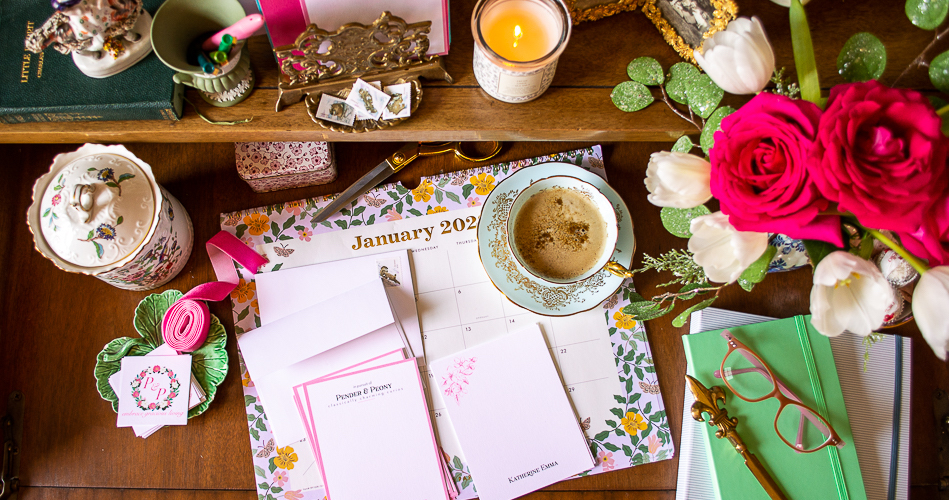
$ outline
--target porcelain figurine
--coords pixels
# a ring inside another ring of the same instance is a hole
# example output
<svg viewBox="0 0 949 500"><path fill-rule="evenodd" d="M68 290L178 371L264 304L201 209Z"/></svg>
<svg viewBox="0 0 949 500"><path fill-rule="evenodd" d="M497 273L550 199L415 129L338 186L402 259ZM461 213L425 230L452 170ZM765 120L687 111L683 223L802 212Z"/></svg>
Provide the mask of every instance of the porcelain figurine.
<svg viewBox="0 0 949 500"><path fill-rule="evenodd" d="M150 34L151 16L143 8L141 0L50 0L56 11L44 24L30 33L25 40L25 49L38 54L49 46L63 54L71 54L75 65L86 75L95 78L104 78L123 71L145 57L151 50Z"/></svg>

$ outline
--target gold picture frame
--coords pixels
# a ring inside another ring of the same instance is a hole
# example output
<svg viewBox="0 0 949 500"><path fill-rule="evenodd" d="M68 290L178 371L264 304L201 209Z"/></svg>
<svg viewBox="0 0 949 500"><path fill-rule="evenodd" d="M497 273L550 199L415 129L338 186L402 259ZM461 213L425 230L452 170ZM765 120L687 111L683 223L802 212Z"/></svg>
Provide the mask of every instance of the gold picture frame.
<svg viewBox="0 0 949 500"><path fill-rule="evenodd" d="M691 51L701 48L705 39L726 28L729 22L737 18L738 6L733 0L647 0L641 9L660 32L665 40L682 57L691 63L696 63Z"/></svg>
<svg viewBox="0 0 949 500"><path fill-rule="evenodd" d="M592 21L623 12L640 9L661 33L665 41L682 57L689 62L695 64L692 50L701 48L705 39L726 28L729 22L737 18L738 6L734 0L565 0L575 24L585 21Z"/></svg>

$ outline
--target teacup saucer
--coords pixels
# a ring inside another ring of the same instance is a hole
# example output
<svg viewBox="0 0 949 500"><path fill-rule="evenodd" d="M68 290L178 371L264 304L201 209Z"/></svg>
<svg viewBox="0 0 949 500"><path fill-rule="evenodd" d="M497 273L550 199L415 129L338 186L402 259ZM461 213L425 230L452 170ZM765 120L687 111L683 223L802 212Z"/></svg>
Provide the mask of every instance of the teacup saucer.
<svg viewBox="0 0 949 500"><path fill-rule="evenodd" d="M535 313L547 316L566 316L590 310L614 293L625 280L603 269L587 279L563 285L557 285L545 282L530 273L514 258L507 240L507 224L510 208L517 195L537 180L552 176L563 175L571 176L592 184L604 194L612 203L616 212L619 228L617 242L612 259L627 267L631 264L635 249L635 240L631 216L622 198L601 177L582 168L566 163L546 163L522 169L500 182L485 199L477 231L479 254L487 275L499 291L515 304Z"/></svg>

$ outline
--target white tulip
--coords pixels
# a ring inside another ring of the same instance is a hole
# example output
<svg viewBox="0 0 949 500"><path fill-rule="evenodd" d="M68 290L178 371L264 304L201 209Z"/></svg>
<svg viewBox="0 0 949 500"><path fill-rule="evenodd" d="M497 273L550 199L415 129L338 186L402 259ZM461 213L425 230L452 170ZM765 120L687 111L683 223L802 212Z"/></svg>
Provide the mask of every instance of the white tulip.
<svg viewBox="0 0 949 500"><path fill-rule="evenodd" d="M791 0L772 0L772 2L782 6L785 7L790 7ZM811 0L801 0L801 5L805 5Z"/></svg>
<svg viewBox="0 0 949 500"><path fill-rule="evenodd" d="M750 19L742 17L730 22L726 30L718 32L704 42L702 51L697 50L693 51L695 59L712 80L725 91L734 94L755 94L763 90L772 77L776 60L761 23L756 17Z"/></svg>
<svg viewBox="0 0 949 500"><path fill-rule="evenodd" d="M707 277L714 282L730 283L736 281L742 273L764 253L768 245L768 233L762 233L737 231L728 221L728 216L719 211L711 214L698 217L691 220L690 229L692 235L688 243L688 250L693 253L693 260L702 267Z"/></svg>
<svg viewBox="0 0 949 500"><path fill-rule="evenodd" d="M946 312L949 308L949 266L940 266L931 269L922 275L913 293L912 309L915 320L924 338L938 357L944 361L947 359L946 352L949 348L949 317Z"/></svg>
<svg viewBox="0 0 949 500"><path fill-rule="evenodd" d="M647 197L648 201L657 206L663 207L686 208L693 208L706 202L713 197L710 188L710 163L702 158L689 154L677 152L660 151L652 154L648 163L645 181L646 188L650 193Z"/></svg>
<svg viewBox="0 0 949 500"><path fill-rule="evenodd" d="M846 331L863 336L867 336L882 325L887 307L894 299L893 289L877 267L866 260L844 251L835 251L826 256L816 267L813 277L813 286L810 297L811 324L821 333L830 337L834 337Z"/></svg>

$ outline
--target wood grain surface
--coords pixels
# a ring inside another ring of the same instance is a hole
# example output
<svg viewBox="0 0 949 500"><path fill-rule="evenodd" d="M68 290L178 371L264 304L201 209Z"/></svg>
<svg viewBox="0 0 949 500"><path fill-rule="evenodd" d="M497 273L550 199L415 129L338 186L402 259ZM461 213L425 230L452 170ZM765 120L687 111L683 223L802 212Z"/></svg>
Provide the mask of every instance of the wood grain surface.
<svg viewBox="0 0 949 500"><path fill-rule="evenodd" d="M229 373L208 411L185 426L163 428L148 439L136 438L129 429L116 429L116 415L96 391L93 369L97 352L112 338L137 335L132 327L134 306L150 292L121 291L93 277L63 272L35 251L25 218L34 180L48 169L55 154L76 149L69 145L0 145L7 177L0 206L0 397L21 389L26 408L20 477L23 499L59 498L254 498L256 494L229 300L209 305L228 330ZM337 144L339 180L329 185L257 194L236 176L233 144L128 144L129 149L153 167L157 181L181 201L195 225L195 249L181 274L157 292L172 288L184 291L215 278L202 243L219 230L219 213L338 192L394 151L397 145L383 143ZM939 475L933 395L936 388L949 389L949 370L929 350L913 324L894 331L914 338L913 367L911 468L912 499L936 498ZM661 226L658 209L647 202L643 181L649 153L670 147L670 143L608 143L603 146L609 181L623 197L633 215L638 246L636 260L674 248L685 248L686 240L670 236ZM557 484L526 498L537 500L566 500L673 499L678 457L669 460ZM778 317L807 313L812 272L802 269L770 276L751 293L730 286L715 306ZM688 329L671 327L671 316L650 321L646 326L675 443L679 443L685 364L680 336ZM423 158L394 177L409 188L416 186L419 176L470 167L447 156ZM590 143L522 142L504 145L499 162L570 150ZM650 297L669 276L647 273L635 278L638 290ZM890 409L866 408L873 413Z"/></svg>
<svg viewBox="0 0 949 500"><path fill-rule="evenodd" d="M228 121L254 117L250 123L232 126L215 126L204 123L186 103L182 121L77 122L0 125L0 143L163 142L209 142L299 140L362 141L447 140L525 140L668 141L695 130L659 103L632 115L618 110L608 98L614 86L628 79L626 65L639 56L655 57L667 69L680 60L641 11L629 12L574 26L570 42L560 59L552 87L542 97L530 103L507 104L492 99L480 89L473 76L470 20L475 0L451 1L452 46L446 62L455 83L424 81L423 101L418 112L400 125L366 134L339 134L312 123L302 102L275 114L279 73L267 39L260 35L248 43L258 87L245 102L230 108L214 108L204 103L193 88L186 95L212 120ZM822 87L843 83L836 69L837 54L850 36L859 31L870 31L880 38L888 49L888 62L881 81L891 85L934 36L913 26L906 18L902 0L825 0L812 2L807 7ZM794 65L789 33L788 10L767 0L739 0L741 15L761 17L774 48L777 64L793 75ZM923 90L932 90L924 67L909 72L898 85ZM930 59L949 46L949 41L941 40L929 54ZM740 97L726 101L735 104L744 102ZM53 52L48 57L64 57Z"/></svg>

